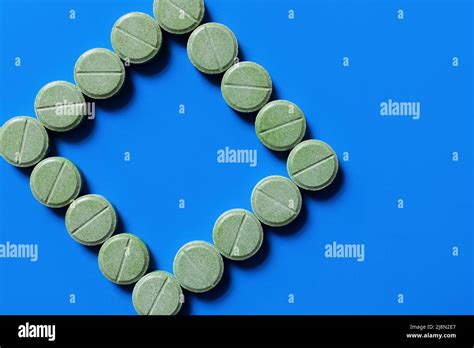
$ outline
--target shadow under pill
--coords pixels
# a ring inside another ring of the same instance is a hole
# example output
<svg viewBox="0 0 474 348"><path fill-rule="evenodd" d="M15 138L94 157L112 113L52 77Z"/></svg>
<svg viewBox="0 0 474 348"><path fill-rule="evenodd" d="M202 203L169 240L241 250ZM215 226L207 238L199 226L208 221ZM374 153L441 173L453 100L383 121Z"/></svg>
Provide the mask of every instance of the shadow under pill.
<svg viewBox="0 0 474 348"><path fill-rule="evenodd" d="M213 22L211 13L210 12L208 6L205 6L205 11L202 22L201 23L203 24Z"/></svg>
<svg viewBox="0 0 474 348"><path fill-rule="evenodd" d="M159 74L164 71L168 68L171 57L170 47L168 42L170 39L169 34L163 31L163 41L160 49L156 56L149 61L145 63L141 64L131 64L128 68L129 70L148 77L152 77Z"/></svg>
<svg viewBox="0 0 474 348"><path fill-rule="evenodd" d="M239 61L242 62L247 61L245 52L239 44L239 54L238 52Z"/></svg>
<svg viewBox="0 0 474 348"><path fill-rule="evenodd" d="M307 122L306 132L304 137L302 141L308 140L315 139L315 138L311 129L308 124Z"/></svg>
<svg viewBox="0 0 474 348"><path fill-rule="evenodd" d="M214 301L217 299L222 297L227 291L230 287L231 279L230 273L228 269L230 260L224 259L224 270L221 281L219 283L216 287L206 292L200 293L191 293L191 297L196 297L207 302ZM187 293L190 294L190 292Z"/></svg>
<svg viewBox="0 0 474 348"><path fill-rule="evenodd" d="M272 100L280 100L278 89L277 85L273 84L272 85L272 93L270 98L270 102Z"/></svg>
<svg viewBox="0 0 474 348"><path fill-rule="evenodd" d="M122 233L126 233L127 229L121 213L114 207L114 208L116 215L116 227L114 233L114 235Z"/></svg>
<svg viewBox="0 0 474 348"><path fill-rule="evenodd" d="M131 295L133 292L133 288L134 290L135 283L131 284L123 285L113 283L120 289L120 290L126 293Z"/></svg>
<svg viewBox="0 0 474 348"><path fill-rule="evenodd" d="M231 272L233 267L247 270L255 268L260 266L268 259L270 252L270 243L266 235L263 239L262 244L258 252L253 256L246 260L238 261L233 262L230 266Z"/></svg>
<svg viewBox="0 0 474 348"><path fill-rule="evenodd" d="M192 32L190 33L183 34L177 35L165 32L164 30L163 33L166 36L171 39L179 45L183 47L183 48L187 48L187 44L189 37Z"/></svg>
<svg viewBox="0 0 474 348"><path fill-rule="evenodd" d="M95 102L97 107L96 109L103 109L109 111L114 111L122 109L128 105L134 97L135 91L132 74L128 71L125 77L124 83L120 91L115 95L110 98L98 100L87 98L87 102Z"/></svg>
<svg viewBox="0 0 474 348"><path fill-rule="evenodd" d="M15 167L19 173L23 175L25 178L29 179L33 170L35 166L30 166L32 167Z"/></svg>
<svg viewBox="0 0 474 348"><path fill-rule="evenodd" d="M224 73L214 74L208 74L201 72L200 71L201 76L203 76L209 83L217 88L221 89L221 84Z"/></svg>
<svg viewBox="0 0 474 348"><path fill-rule="evenodd" d="M93 119L88 118L88 116L84 116L84 119L78 127L66 132L49 132L50 138L53 138L53 143L58 139L67 143L79 143L91 137L94 131L95 125L95 114Z"/></svg>
<svg viewBox="0 0 474 348"><path fill-rule="evenodd" d="M97 256L99 253L100 249L102 245L101 243L100 245L90 246L84 246L87 251L91 253L92 253Z"/></svg>
<svg viewBox="0 0 474 348"><path fill-rule="evenodd" d="M283 236L291 236L296 234L300 232L304 227L307 221L308 217L308 209L306 205L305 205L303 200L302 206L300 212L294 221L289 224L285 226L277 227L273 227L265 226L264 228L269 231L278 235Z"/></svg>
<svg viewBox="0 0 474 348"><path fill-rule="evenodd" d="M333 182L329 186L322 190L318 191L312 191L302 190L303 195L315 200L320 201L326 201L334 198L340 193L342 188L344 184L345 178L344 180L345 175L342 166L339 165L338 172Z"/></svg>
<svg viewBox="0 0 474 348"><path fill-rule="evenodd" d="M258 112L251 112L247 113L234 110L233 109L234 112L241 120L249 125L254 129L255 125L255 120L257 113Z"/></svg>
<svg viewBox="0 0 474 348"><path fill-rule="evenodd" d="M157 265L156 260L153 254L149 251L150 256L149 261L149 266L147 270L146 274L158 270L158 266Z"/></svg>
<svg viewBox="0 0 474 348"><path fill-rule="evenodd" d="M68 206L59 208L50 208L45 206L45 208L52 212L53 214L61 219L65 219L66 212L68 208Z"/></svg>
<svg viewBox="0 0 474 348"><path fill-rule="evenodd" d="M82 171L79 168L81 175L81 189L79 193L78 197L85 195L90 194L91 190L90 189L89 184L84 175Z"/></svg>
<svg viewBox="0 0 474 348"><path fill-rule="evenodd" d="M268 151L272 152L275 157L279 160L285 163L287 162L289 154L291 150L283 151L276 151L268 149Z"/></svg>

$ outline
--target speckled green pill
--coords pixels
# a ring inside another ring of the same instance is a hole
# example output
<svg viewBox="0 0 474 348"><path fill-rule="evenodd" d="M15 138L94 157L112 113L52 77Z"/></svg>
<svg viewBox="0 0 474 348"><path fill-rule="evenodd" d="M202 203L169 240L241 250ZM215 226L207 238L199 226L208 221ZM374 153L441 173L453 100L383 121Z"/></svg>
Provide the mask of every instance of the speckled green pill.
<svg viewBox="0 0 474 348"><path fill-rule="evenodd" d="M83 120L86 110L86 101L81 91L77 86L65 81L57 81L46 84L38 93L35 100L35 111L38 118L45 127L53 131L62 132L68 131L77 127Z"/></svg>
<svg viewBox="0 0 474 348"><path fill-rule="evenodd" d="M188 39L187 50L188 56L193 65L201 72L209 74L218 74L225 71L234 64L238 53L238 45L236 37L228 27L218 23L206 23L195 29Z"/></svg>
<svg viewBox="0 0 474 348"><path fill-rule="evenodd" d="M139 280L147 271L149 264L149 253L147 247L140 239L133 235L123 233L114 236L110 238L101 246L98 257L99 267L104 276L112 282L118 284L132 284Z"/></svg>
<svg viewBox="0 0 474 348"><path fill-rule="evenodd" d="M337 174L339 165L337 156L333 149L326 143L318 140L307 140L297 145L291 152L288 158L287 165L288 172L292 180L300 187L304 189L314 191L323 189L331 184L334 180Z"/></svg>
<svg viewBox="0 0 474 348"><path fill-rule="evenodd" d="M115 210L111 204L103 197L99 195L95 195L91 194L80 197L71 203L66 213L65 221L67 230L72 238L79 243L90 246L102 244L112 235L115 230L117 222L117 218Z"/></svg>
<svg viewBox="0 0 474 348"><path fill-rule="evenodd" d="M159 25L166 31L173 34L184 34L192 31L200 24L203 19L205 11L204 0L154 0L154 15Z"/></svg>
<svg viewBox="0 0 474 348"><path fill-rule="evenodd" d="M242 62L232 66L224 75L221 86L222 95L229 106L240 112L254 112L260 110L270 99L272 92L272 81L267 71L261 66L253 62Z"/></svg>
<svg viewBox="0 0 474 348"><path fill-rule="evenodd" d="M82 181L80 173L76 166L70 161L61 157L50 157L42 161L36 165L31 174L30 181L30 188L35 198L42 204L52 208L60 208L69 205L78 195L81 189Z"/></svg>
<svg viewBox="0 0 474 348"><path fill-rule="evenodd" d="M302 204L302 199L301 194L298 188L293 182L286 178L281 176L270 176L260 181L255 187L252 193L251 200L252 209L259 220L263 223L269 226L278 227L284 226L292 222L297 217L300 212Z"/></svg>
<svg viewBox="0 0 474 348"><path fill-rule="evenodd" d="M215 246L221 254L227 258L234 260L244 260L249 258L257 253L261 246L264 238L262 225L258 219L251 213L243 209L233 209L223 213L217 220L214 226L213 233L213 240Z"/></svg>
<svg viewBox="0 0 474 348"><path fill-rule="evenodd" d="M179 250L175 257L173 267L174 273L178 281L182 287L190 291L199 293L207 291L215 287L221 279L224 271L224 265L222 257L218 251L209 243L201 241L195 241L186 244Z"/></svg>
<svg viewBox="0 0 474 348"><path fill-rule="evenodd" d="M303 139L306 131L306 122L304 114L299 107L290 101L282 100L276 100L265 105L259 112L256 118L255 124L256 134L265 146L272 150L279 151L286 151L291 149Z"/></svg>
<svg viewBox="0 0 474 348"><path fill-rule="evenodd" d="M0 148L3 156L6 161L11 164L18 167L27 167L35 165L45 157L49 148L49 137L45 129L38 120L31 117L23 116L19 116L9 120L2 126L2 135L0 138Z"/></svg>
<svg viewBox="0 0 474 348"><path fill-rule="evenodd" d="M75 82L84 94L94 99L104 99L109 98L116 94L122 87L125 79L125 69L123 63L117 55L111 51L103 48L96 48L86 52L79 57L74 69L74 74Z"/></svg>
<svg viewBox="0 0 474 348"><path fill-rule="evenodd" d="M111 42L114 49L120 58L131 63L136 64L144 63L152 59L159 52L162 42L162 36L161 29L152 17L144 13L138 12L133 12L125 15L118 19L112 30L111 37Z"/></svg>
<svg viewBox="0 0 474 348"><path fill-rule="evenodd" d="M146 275L139 280L134 287L132 295L132 299L134 307L137 313L141 315L174 315L178 313L184 301L184 296L181 287L175 277L168 273L163 271L156 271Z"/></svg>

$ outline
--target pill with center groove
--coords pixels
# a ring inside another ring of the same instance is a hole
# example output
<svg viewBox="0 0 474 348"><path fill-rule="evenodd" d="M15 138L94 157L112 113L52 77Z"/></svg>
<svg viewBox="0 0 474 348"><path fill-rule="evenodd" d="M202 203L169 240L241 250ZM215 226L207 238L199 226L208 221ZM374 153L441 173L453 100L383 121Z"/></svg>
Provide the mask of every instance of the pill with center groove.
<svg viewBox="0 0 474 348"><path fill-rule="evenodd" d="M256 132L258 137L266 147L276 151L286 151L291 149L303 139L306 131L306 122L305 117L300 108L293 103L285 100L277 100L266 104L259 112L256 118L255 125Z"/></svg>
<svg viewBox="0 0 474 348"><path fill-rule="evenodd" d="M125 79L125 69L123 63L117 55L109 50L102 48L96 48L86 52L80 56L76 63L74 70L74 74L75 82L84 94L94 99L104 99L109 98L116 94L122 87Z"/></svg>
<svg viewBox="0 0 474 348"><path fill-rule="evenodd" d="M189 58L194 66L203 73L212 74L218 74L225 71L234 64L238 53L238 45L236 37L228 27L218 23L206 23L195 29L188 39L187 50Z"/></svg>
<svg viewBox="0 0 474 348"><path fill-rule="evenodd" d="M141 315L174 315L178 313L184 301L184 296L181 287L175 277L167 272L161 271L155 271L146 275L139 280L134 287L132 295L132 299L133 305L137 313Z"/></svg>
<svg viewBox="0 0 474 348"><path fill-rule="evenodd" d="M61 132L68 131L77 127L83 119L86 112L86 104L85 99L81 91L77 86L65 81L56 81L46 84L38 93L35 100L35 111L38 118L45 127L51 130Z"/></svg>
<svg viewBox="0 0 474 348"><path fill-rule="evenodd" d="M297 217L300 212L302 204L302 199L301 194L298 188L293 182L286 178L281 176L270 176L261 180L255 187L251 196L251 203L254 213L261 222L269 226L278 227L286 225L292 222Z"/></svg>
<svg viewBox="0 0 474 348"><path fill-rule="evenodd" d="M139 280L147 271L149 264L149 253L147 247L140 239L135 236L130 234L123 233L114 236L110 238L101 246L98 257L99 267L104 276L112 282L118 284L132 284Z"/></svg>
<svg viewBox="0 0 474 348"><path fill-rule="evenodd" d="M326 143L318 140L307 140L297 145L291 152L288 158L287 165L288 172L292 180L300 187L304 189L314 191L323 189L333 182L337 174L339 165L337 156L333 149Z"/></svg>
<svg viewBox="0 0 474 348"><path fill-rule="evenodd" d="M9 120L2 126L2 135L0 138L0 148L3 156L6 161L11 164L18 167L27 167L35 165L45 157L49 149L49 137L46 130L39 121L31 117L23 116L19 116Z"/></svg>
<svg viewBox="0 0 474 348"><path fill-rule="evenodd" d="M184 34L189 32L196 28L200 24L203 19L205 11L204 0L154 0L154 15L159 25L166 31L173 34Z"/></svg>
<svg viewBox="0 0 474 348"><path fill-rule="evenodd" d="M75 200L68 208L65 219L66 227L71 237L78 242L85 245L99 245L106 241L113 233L116 227L117 219L115 210L111 204L103 197L99 195L85 195Z"/></svg>
<svg viewBox="0 0 474 348"><path fill-rule="evenodd" d="M224 265L222 257L218 251L209 243L201 241L195 241L186 244L179 250L175 257L173 265L173 270L176 277L181 286L186 289L193 292L199 293L207 291L215 287L221 279L224 271Z"/></svg>
<svg viewBox="0 0 474 348"><path fill-rule="evenodd" d="M217 220L214 226L213 233L213 238L214 244L221 254L226 257L233 260L245 260L255 255L262 245L263 239L263 229L259 220L251 213L243 209L232 209L222 214Z"/></svg>
<svg viewBox="0 0 474 348"><path fill-rule="evenodd" d="M232 66L224 75L221 86L221 91L224 98L228 105L239 112L252 112L260 110L266 104L270 98L272 93L272 81L267 71L261 66L252 62L242 62Z"/></svg>
<svg viewBox="0 0 474 348"><path fill-rule="evenodd" d="M137 12L133 12L125 15L118 19L112 30L111 37L112 46L121 59L134 64L138 64L146 62L152 59L159 52L162 42L162 36L161 29L152 17L144 13Z"/></svg>
<svg viewBox="0 0 474 348"><path fill-rule="evenodd" d="M30 188L35 198L42 204L52 208L60 208L69 205L78 195L81 189L82 181L80 172L72 162L62 157L50 157L42 161L36 165L31 174L30 181Z"/></svg>

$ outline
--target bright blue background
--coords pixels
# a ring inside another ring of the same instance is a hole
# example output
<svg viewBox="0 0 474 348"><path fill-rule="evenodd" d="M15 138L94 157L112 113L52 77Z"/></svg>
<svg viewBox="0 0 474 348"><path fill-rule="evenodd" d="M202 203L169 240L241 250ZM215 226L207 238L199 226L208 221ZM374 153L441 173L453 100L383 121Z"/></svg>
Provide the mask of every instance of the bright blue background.
<svg viewBox="0 0 474 348"><path fill-rule="evenodd" d="M201 314L450 314L473 313L473 94L473 3L469 1L419 1L207 0L208 20L224 23L236 33L244 58L264 65L273 78L278 98L290 99L301 107L307 116L310 135L330 143L340 156L342 173L333 187L324 193L305 194L302 217L290 227L266 230L264 248L251 262L227 263L224 281L216 290L204 295L188 295L184 313ZM56 153L71 159L83 171L88 193L104 194L116 207L122 220L117 232L132 232L148 244L157 267L171 272L175 252L186 242L198 239L211 241L213 223L222 212L235 206L250 209L250 194L255 183L270 174L286 175L286 155L279 156L263 147L254 134L253 116L238 115L226 106L216 82L195 70L186 56L186 40L166 35L163 50L152 64L129 68L125 89L117 98L97 103L97 118L71 133L53 136ZM76 244L65 231L63 215L40 205L31 195L27 170L19 170L0 160L0 243L39 243L39 261L0 259L0 314L134 314L130 291L110 283L99 273L96 250ZM93 47L110 47L109 34L116 19L127 12L140 11L152 14L152 1L118 0L0 0L0 123L16 115L34 115L33 104L36 93L45 84L54 80L73 80L73 67L80 54ZM378 104L389 99L421 102L421 120L380 117ZM258 150L258 166L217 164L216 151L226 147ZM324 258L325 243L365 243L365 261ZM178 199L186 199L186 209L178 209ZM404 9L405 20L397 19L397 9ZM460 67L452 67L452 57L459 57ZM404 199L405 209L397 209L397 199ZM342 58L350 57L350 67L342 66ZM75 9L77 18L69 20L69 9ZM288 20L288 10L295 10L295 20ZM186 115L179 115L179 104L186 106ZM131 152L131 162L124 162L124 152ZM288 294L295 294L295 304L288 304ZM453 151L459 152L459 162L452 162ZM69 304L70 293L76 294L76 304ZM21 57L22 67L15 67L15 57ZM404 294L404 304L397 303L398 294ZM459 256L451 255L454 246L459 247ZM343 161L343 152L349 152L350 161Z"/></svg>

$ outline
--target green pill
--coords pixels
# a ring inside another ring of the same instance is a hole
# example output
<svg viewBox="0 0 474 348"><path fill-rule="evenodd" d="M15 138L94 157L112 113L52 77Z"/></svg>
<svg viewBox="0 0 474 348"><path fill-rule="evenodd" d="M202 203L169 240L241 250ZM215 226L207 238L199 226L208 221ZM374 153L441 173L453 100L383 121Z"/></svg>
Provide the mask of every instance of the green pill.
<svg viewBox="0 0 474 348"><path fill-rule="evenodd" d="M272 81L267 71L261 66L252 62L241 62L231 67L224 75L221 87L222 95L229 106L240 112L254 112L260 110L270 99L272 92Z"/></svg>
<svg viewBox="0 0 474 348"><path fill-rule="evenodd" d="M166 31L173 34L184 34L192 31L200 24L203 19L205 11L204 0L154 0L154 15L159 25Z"/></svg>
<svg viewBox="0 0 474 348"><path fill-rule="evenodd" d="M265 146L272 150L279 151L286 151L291 149L303 139L306 131L306 122L304 114L298 106L286 100L277 100L269 103L260 110L256 118L255 125L257 136Z"/></svg>
<svg viewBox="0 0 474 348"><path fill-rule="evenodd" d="M297 145L291 152L288 158L287 167L288 172L292 180L300 187L304 189L314 191L323 189L333 182L337 174L339 165L337 156L333 149L327 144L318 140L307 140Z"/></svg>
<svg viewBox="0 0 474 348"><path fill-rule="evenodd" d="M138 64L146 62L150 60L159 52L162 42L162 36L161 29L152 17L144 13L137 12L133 12L125 15L118 19L112 30L111 37L112 46L120 58L134 64Z"/></svg>
<svg viewBox="0 0 474 348"><path fill-rule="evenodd" d="M140 279L147 271L149 264L149 253L147 247L140 239L133 235L122 233L114 236L110 238L101 246L98 257L99 267L104 276L113 283L125 285L134 283Z"/></svg>
<svg viewBox="0 0 474 348"><path fill-rule="evenodd" d="M30 179L30 188L35 198L42 204L52 208L60 208L69 205L78 195L81 189L82 182L80 173L76 166L70 161L64 158L58 157L50 157L37 164L33 170Z"/></svg>
<svg viewBox="0 0 474 348"><path fill-rule="evenodd" d="M162 271L156 271L146 275L139 280L134 287L132 297L134 307L137 313L141 315L174 315L178 313L184 301L184 296L181 287L176 279L169 273Z"/></svg>
<svg viewBox="0 0 474 348"><path fill-rule="evenodd" d="M45 127L53 131L62 132L71 130L77 127L83 120L86 110L86 102L82 93L78 87L66 81L57 81L46 84L38 93L35 100L35 111L38 118Z"/></svg>
<svg viewBox="0 0 474 348"><path fill-rule="evenodd" d="M263 229L259 220L251 213L243 209L233 209L222 214L216 221L213 231L213 238L214 244L220 253L227 258L234 260L244 260L249 258L257 253L261 246L263 241Z"/></svg>
<svg viewBox="0 0 474 348"><path fill-rule="evenodd" d="M90 246L102 244L112 235L115 230L117 222L117 218L116 213L112 205L103 197L99 195L85 195L75 200L68 208L65 219L66 227L71 237L79 243Z"/></svg>
<svg viewBox="0 0 474 348"><path fill-rule="evenodd" d="M199 293L207 291L213 288L218 284L222 277L224 269L224 265L223 260L220 254L213 246L206 242L200 241L195 241L186 244L180 249L175 257L173 267L174 273L177 279L183 288L193 292Z"/></svg>
<svg viewBox="0 0 474 348"><path fill-rule="evenodd" d="M46 130L39 121L31 117L19 116L9 120L2 126L2 135L0 139L0 148L4 158L9 163L18 167L27 167L35 165L45 157L49 148L49 138Z"/></svg>
<svg viewBox="0 0 474 348"><path fill-rule="evenodd" d="M96 48L86 52L79 57L74 69L74 74L75 82L84 94L93 99L104 99L112 97L120 90L123 85L125 77L125 69L123 63L117 55L109 50L102 48Z"/></svg>
<svg viewBox="0 0 474 348"><path fill-rule="evenodd" d="M238 53L238 45L236 37L228 27L218 23L206 23L193 31L189 38L187 46L187 51L189 58L194 66L201 72L209 74L218 74L224 72L235 63Z"/></svg>
<svg viewBox="0 0 474 348"><path fill-rule="evenodd" d="M251 200L252 209L259 220L268 226L279 227L289 224L297 217L300 212L302 204L302 199L301 194L297 186L287 178L280 176L270 176L260 181L255 187L252 193Z"/></svg>

